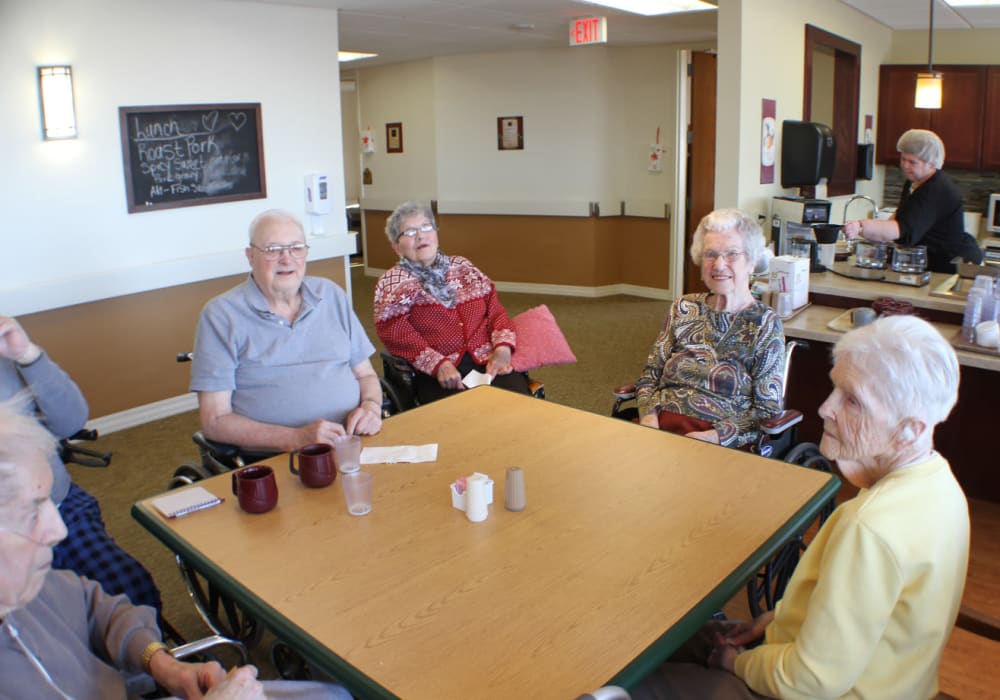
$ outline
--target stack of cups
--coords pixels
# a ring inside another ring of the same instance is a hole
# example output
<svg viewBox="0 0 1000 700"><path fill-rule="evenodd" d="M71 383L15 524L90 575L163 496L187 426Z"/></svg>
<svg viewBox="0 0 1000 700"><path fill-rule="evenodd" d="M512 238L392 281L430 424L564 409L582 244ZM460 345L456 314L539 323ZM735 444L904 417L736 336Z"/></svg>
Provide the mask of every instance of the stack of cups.
<svg viewBox="0 0 1000 700"><path fill-rule="evenodd" d="M985 292L981 287L975 287L969 290L966 307L964 312L961 333L962 339L967 342L972 343L976 342L975 331L975 326L982 321Z"/></svg>

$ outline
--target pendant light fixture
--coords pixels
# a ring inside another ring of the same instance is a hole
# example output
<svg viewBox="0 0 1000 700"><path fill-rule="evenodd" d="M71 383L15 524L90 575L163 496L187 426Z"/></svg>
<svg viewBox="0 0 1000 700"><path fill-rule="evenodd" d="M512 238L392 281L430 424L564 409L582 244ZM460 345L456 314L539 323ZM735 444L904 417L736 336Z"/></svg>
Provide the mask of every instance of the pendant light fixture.
<svg viewBox="0 0 1000 700"><path fill-rule="evenodd" d="M915 107L926 109L940 109L942 104L942 91L943 77L941 73L933 71L933 39L934 17L934 5L936 0L930 0L928 40L928 67L927 72L919 72L916 77L915 100Z"/></svg>

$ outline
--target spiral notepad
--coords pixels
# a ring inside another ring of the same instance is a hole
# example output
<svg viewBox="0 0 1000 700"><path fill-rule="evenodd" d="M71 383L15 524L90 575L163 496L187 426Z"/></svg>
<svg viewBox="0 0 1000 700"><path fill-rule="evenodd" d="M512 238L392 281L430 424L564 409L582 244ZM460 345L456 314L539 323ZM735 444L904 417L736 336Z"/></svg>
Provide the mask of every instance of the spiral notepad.
<svg viewBox="0 0 1000 700"><path fill-rule="evenodd" d="M171 518L181 517L185 515L211 507L223 502L222 498L213 494L203 487L198 486L171 493L154 499L151 504L166 517Z"/></svg>

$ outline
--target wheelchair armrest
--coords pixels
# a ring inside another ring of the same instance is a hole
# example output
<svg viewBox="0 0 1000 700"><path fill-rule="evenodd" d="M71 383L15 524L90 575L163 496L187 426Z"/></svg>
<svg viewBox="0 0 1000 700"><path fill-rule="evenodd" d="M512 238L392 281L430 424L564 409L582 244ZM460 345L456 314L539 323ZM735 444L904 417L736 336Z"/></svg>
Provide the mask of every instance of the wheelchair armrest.
<svg viewBox="0 0 1000 700"><path fill-rule="evenodd" d="M214 441L205 437L202 431L196 431L191 439L202 449L216 457L230 462L236 459L240 454L240 450L238 446Z"/></svg>
<svg viewBox="0 0 1000 700"><path fill-rule="evenodd" d="M760 427L762 433L769 435L776 435L799 423L803 420L803 416L800 411L793 409L787 409L772 417L761 422Z"/></svg>
<svg viewBox="0 0 1000 700"><path fill-rule="evenodd" d="M622 385L613 389L613 393L619 400L628 400L634 398L636 393L635 386L635 382Z"/></svg>
<svg viewBox="0 0 1000 700"><path fill-rule="evenodd" d="M177 646L170 650L175 659L183 659L190 656L200 654L206 651L222 647L233 648L240 658L240 665L246 665L249 660L247 648L243 643L220 635L215 635Z"/></svg>

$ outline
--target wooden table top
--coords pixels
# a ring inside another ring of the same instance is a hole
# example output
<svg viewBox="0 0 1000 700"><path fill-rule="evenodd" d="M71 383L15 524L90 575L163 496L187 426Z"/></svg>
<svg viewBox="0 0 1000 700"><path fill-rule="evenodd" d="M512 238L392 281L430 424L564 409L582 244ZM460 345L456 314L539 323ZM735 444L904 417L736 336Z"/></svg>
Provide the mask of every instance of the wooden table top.
<svg viewBox="0 0 1000 700"><path fill-rule="evenodd" d="M287 458L273 457L280 493L278 506L267 514L249 515L239 509L226 474L199 483L227 500L222 505L175 520L164 520L145 499L133 506L133 516L323 670L343 681L358 697L447 698L573 697L611 682L631 686L659 664L711 614L737 593L755 570L836 491L839 481L828 475L486 386L387 419L380 435L363 438L364 446L439 443L437 462L363 466L374 475L373 511L362 518L347 514L339 479L327 489L306 489L287 472ZM450 504L449 483L478 470L494 479L494 501L487 521L472 524ZM503 508L505 468L523 467L528 508L514 513Z"/></svg>

